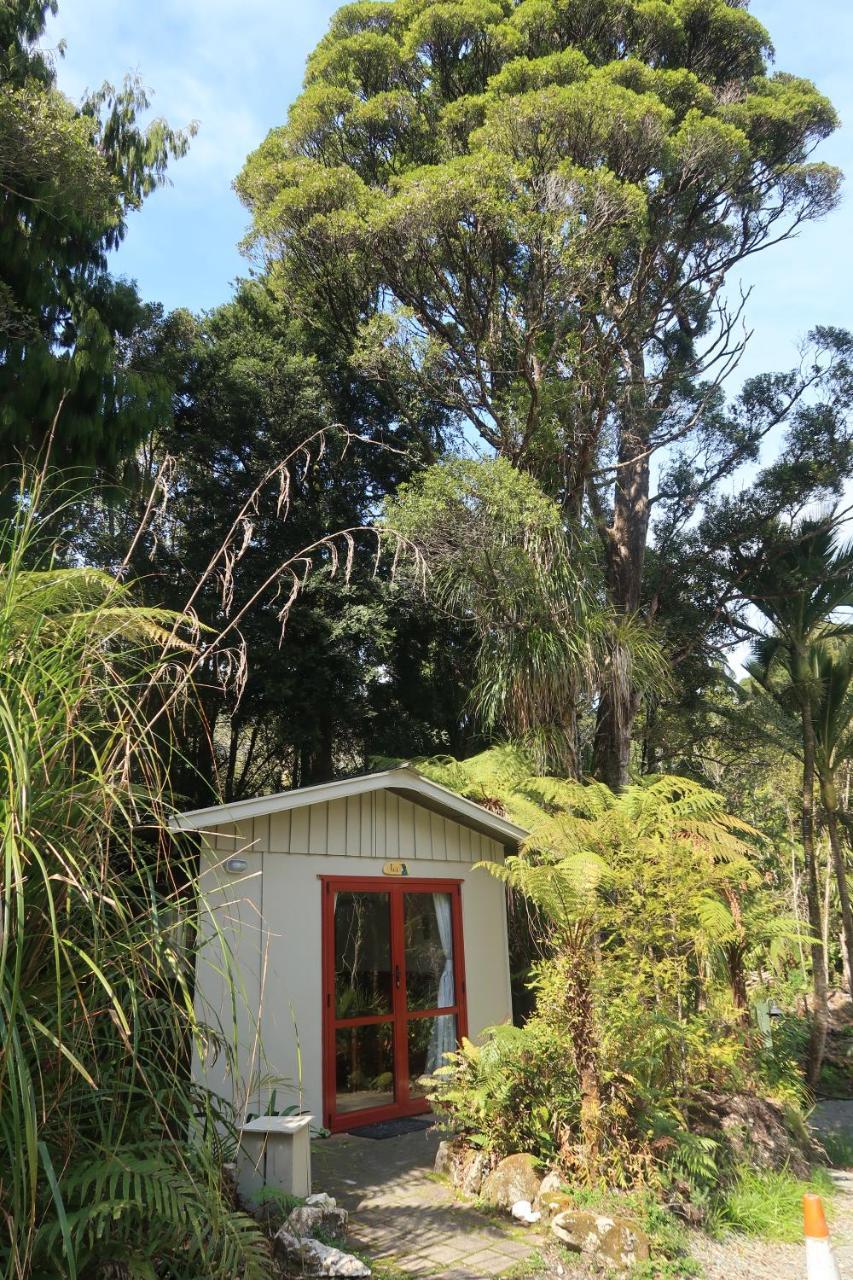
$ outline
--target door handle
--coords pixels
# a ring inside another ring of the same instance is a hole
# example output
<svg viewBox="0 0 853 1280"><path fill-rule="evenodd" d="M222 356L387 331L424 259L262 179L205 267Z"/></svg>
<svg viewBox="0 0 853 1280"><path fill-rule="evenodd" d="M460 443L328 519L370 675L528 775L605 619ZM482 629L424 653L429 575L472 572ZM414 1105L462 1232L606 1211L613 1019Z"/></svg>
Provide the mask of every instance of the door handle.
<svg viewBox="0 0 853 1280"><path fill-rule="evenodd" d="M395 989L399 990L401 982L401 976L399 963L395 965L394 977Z"/></svg>

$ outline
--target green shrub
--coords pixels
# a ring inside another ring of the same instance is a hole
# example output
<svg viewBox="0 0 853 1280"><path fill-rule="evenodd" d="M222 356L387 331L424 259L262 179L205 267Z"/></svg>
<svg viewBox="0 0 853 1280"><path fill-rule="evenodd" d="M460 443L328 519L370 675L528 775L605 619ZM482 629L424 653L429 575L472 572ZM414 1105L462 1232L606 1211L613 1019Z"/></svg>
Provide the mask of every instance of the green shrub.
<svg viewBox="0 0 853 1280"><path fill-rule="evenodd" d="M692 1280L701 1278L704 1273L701 1265L693 1259L688 1257L673 1259L652 1259L639 1263L631 1271L631 1280Z"/></svg>
<svg viewBox="0 0 853 1280"><path fill-rule="evenodd" d="M491 1028L480 1047L464 1040L461 1050L448 1056L448 1063L434 1074L429 1088L433 1107L454 1131L465 1136L471 1144L501 1156L518 1151L532 1151L546 1161L557 1158L562 1130L577 1126L580 1102L577 1079L564 1046L546 1023L534 1018L523 1028L504 1026Z"/></svg>
<svg viewBox="0 0 853 1280"><path fill-rule="evenodd" d="M521 854L482 866L527 905L538 934L541 958L532 971L535 1011L522 1030L495 1032L482 1053L469 1048L454 1058L435 1086L434 1101L454 1129L497 1153L525 1149L558 1166L572 1183L672 1186L680 1196L706 1197L718 1179L719 1150L714 1137L690 1126L703 1092L754 1092L760 1085L760 1038L751 1030L743 1001L747 960L753 949L788 939L790 925L755 869L758 833L728 813L721 797L685 778L655 777L615 795L606 787L532 775L522 756L501 749L465 762L433 762L432 775L460 789L468 777L472 794L497 800L532 832ZM783 1100L797 1106L796 1073L783 1046L767 1067Z"/></svg>

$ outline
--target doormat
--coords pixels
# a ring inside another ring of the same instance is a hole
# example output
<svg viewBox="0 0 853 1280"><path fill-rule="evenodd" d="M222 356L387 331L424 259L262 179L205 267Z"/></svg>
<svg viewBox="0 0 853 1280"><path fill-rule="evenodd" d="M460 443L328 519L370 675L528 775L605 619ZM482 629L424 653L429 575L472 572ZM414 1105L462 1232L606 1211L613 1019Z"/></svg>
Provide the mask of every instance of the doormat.
<svg viewBox="0 0 853 1280"><path fill-rule="evenodd" d="M349 1133L358 1137L379 1140L387 1139L432 1128L434 1122L433 1118L411 1117L405 1117L348 1129Z"/></svg>

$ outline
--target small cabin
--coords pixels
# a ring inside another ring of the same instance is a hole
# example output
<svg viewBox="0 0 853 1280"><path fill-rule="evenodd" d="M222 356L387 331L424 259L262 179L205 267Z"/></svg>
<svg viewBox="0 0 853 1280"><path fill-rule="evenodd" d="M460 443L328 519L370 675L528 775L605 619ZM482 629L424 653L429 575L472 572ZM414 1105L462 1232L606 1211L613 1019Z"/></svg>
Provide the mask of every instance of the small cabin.
<svg viewBox="0 0 853 1280"><path fill-rule="evenodd" d="M243 1114L299 1110L333 1132L429 1110L424 1089L429 1077L464 1035L474 1039L486 1027L512 1019L505 891L500 881L475 864L501 861L520 846L527 833L496 814L405 767L176 815L172 830L197 833L200 843L200 884L206 905L200 925L196 980L197 998L229 1030L234 1027L230 990L223 973L223 953L232 955L239 990L236 1012L237 1070L221 1052L195 1064L199 1075Z"/></svg>

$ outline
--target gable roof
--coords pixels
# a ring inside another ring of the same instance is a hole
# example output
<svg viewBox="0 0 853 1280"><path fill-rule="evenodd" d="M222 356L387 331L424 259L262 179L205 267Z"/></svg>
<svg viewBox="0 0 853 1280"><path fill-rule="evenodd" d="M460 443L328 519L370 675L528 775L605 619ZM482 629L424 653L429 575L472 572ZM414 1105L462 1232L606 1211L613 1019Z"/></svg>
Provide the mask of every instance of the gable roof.
<svg viewBox="0 0 853 1280"><path fill-rule="evenodd" d="M512 848L517 848L526 837L527 831L483 807L424 777L408 764L396 768L257 798L232 802L172 815L169 822L171 831L201 831L239 821L381 790L387 790L415 801L424 807L474 829Z"/></svg>

